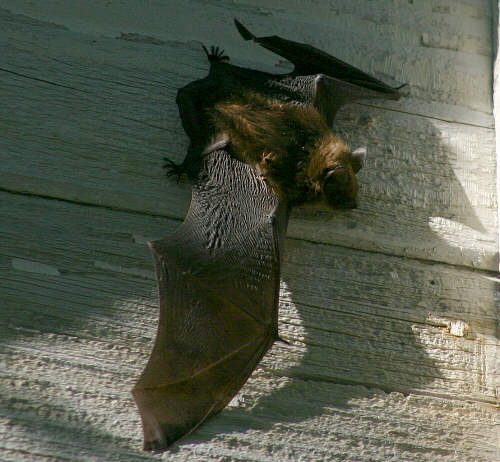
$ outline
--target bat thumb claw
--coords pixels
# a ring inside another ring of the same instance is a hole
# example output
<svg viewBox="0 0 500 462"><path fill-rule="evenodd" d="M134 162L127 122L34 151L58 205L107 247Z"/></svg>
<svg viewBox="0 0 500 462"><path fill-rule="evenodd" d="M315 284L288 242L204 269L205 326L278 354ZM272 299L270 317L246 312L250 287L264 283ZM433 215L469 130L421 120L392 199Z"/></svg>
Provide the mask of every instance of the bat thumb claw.
<svg viewBox="0 0 500 462"><path fill-rule="evenodd" d="M404 84L394 88L397 92L398 91L402 90L401 95L402 96L409 96L410 92L410 88L408 83L404 83Z"/></svg>
<svg viewBox="0 0 500 462"><path fill-rule="evenodd" d="M256 37L239 21L238 21L235 17L234 22L240 34L243 38L245 40L254 40Z"/></svg>

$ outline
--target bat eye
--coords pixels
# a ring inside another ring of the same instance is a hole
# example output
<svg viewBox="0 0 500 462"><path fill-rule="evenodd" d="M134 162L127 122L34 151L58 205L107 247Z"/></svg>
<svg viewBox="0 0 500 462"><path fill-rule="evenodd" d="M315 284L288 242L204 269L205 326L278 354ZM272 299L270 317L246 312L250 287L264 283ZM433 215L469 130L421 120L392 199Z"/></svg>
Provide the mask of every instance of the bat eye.
<svg viewBox="0 0 500 462"><path fill-rule="evenodd" d="M297 153L299 153L300 156L307 155L308 155L308 152L305 146L303 145L301 146L296 146L295 149Z"/></svg>
<svg viewBox="0 0 500 462"><path fill-rule="evenodd" d="M349 172L347 168L341 165L340 165L330 169L325 169L324 174L323 172L324 178L324 182L325 188L328 184L330 188L334 186L332 185L337 185L337 188L343 185L347 185L350 181L350 177Z"/></svg>

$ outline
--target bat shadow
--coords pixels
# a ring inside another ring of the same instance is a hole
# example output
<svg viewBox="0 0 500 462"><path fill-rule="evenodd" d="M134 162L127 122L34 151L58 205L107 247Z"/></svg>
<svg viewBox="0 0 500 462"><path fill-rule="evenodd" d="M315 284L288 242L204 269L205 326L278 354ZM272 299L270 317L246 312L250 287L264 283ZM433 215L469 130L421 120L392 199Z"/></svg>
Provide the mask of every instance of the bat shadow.
<svg viewBox="0 0 500 462"><path fill-rule="evenodd" d="M292 345L276 344L262 362L262 368L249 380L262 384L265 376L273 385L255 398L255 391L242 390L240 403L223 411L214 423L235 432L267 428L282 422L302 422L326 412L338 412L378 393L447 393L443 371L446 367L429 346L429 336L450 336L442 342L452 341L452 336L440 327L427 324L428 314L464 320L482 315L492 327L500 312L495 300L499 288L492 282L489 294L477 288L460 292L454 288L453 279L459 277L475 279L474 269L439 262L439 258L420 259L350 248L313 243L288 238L284 254L280 311L280 332ZM351 221L353 228L371 229L374 235L384 235L388 221L393 214L410 217L407 222L399 220L396 229L408 239L416 239L415 248L439 249L439 255L457 255L457 248L433 227L434 219L446 220L479 234L487 232L456 175L449 159L456 159L457 153L436 135L425 149L433 155L436 175L419 176L407 169L395 149L388 149L383 140L369 144L374 155L367 160L362 181L372 185L361 197L359 209L351 212L327 212L330 219L335 213L340 221ZM345 137L357 130L349 128L349 121L362 126L375 117L377 110L369 107L357 108L340 116L340 127L346 129ZM305 214L320 224L324 213L308 210L292 214L289 230L295 219L303 219ZM362 210L381 200L387 207L377 209L382 216L377 220ZM391 173L378 165L397 165ZM439 201L427 201L428 195L443 198ZM436 128L430 122L427 130L436 134ZM470 300L478 300L478 308L470 307ZM397 139L392 132L387 138Z"/></svg>

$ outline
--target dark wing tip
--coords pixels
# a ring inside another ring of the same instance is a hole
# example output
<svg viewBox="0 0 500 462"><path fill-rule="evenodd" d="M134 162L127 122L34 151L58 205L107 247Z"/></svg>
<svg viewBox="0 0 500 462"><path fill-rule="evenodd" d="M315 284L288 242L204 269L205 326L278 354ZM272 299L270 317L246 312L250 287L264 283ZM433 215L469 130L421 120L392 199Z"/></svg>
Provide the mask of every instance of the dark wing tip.
<svg viewBox="0 0 500 462"><path fill-rule="evenodd" d="M245 40L255 40L256 38L242 23L235 18L234 22L240 34L243 38Z"/></svg>
<svg viewBox="0 0 500 462"><path fill-rule="evenodd" d="M143 449L145 451L155 452L159 453L160 452L164 452L168 447L166 443L158 439L159 440L146 441L144 442Z"/></svg>
<svg viewBox="0 0 500 462"><path fill-rule="evenodd" d="M143 449L147 451L159 453L167 451L175 444L189 435L198 427L201 422L190 422L187 424L182 424L178 425L166 424L160 425L160 429L161 437L156 437L152 435L145 433Z"/></svg>

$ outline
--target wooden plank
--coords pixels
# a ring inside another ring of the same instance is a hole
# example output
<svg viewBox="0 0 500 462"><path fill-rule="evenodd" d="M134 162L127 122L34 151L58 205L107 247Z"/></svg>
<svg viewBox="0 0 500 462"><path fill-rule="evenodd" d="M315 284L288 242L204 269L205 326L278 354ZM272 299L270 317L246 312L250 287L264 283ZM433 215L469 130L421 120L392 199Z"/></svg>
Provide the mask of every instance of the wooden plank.
<svg viewBox="0 0 500 462"><path fill-rule="evenodd" d="M174 460L294 460L307 453L310 460L415 460L448 460L493 461L496 448L495 412L497 373L493 368L498 342L495 331L498 282L483 272L441 264L431 265L407 259L288 239L285 251L280 312L280 332L292 345L276 344L231 406L167 457ZM179 224L176 220L4 193L0 194L0 290L3 298L0 313L0 375L3 404L0 425L7 437L0 442L1 460L154 460L140 451L140 423L129 391L149 356L158 316L152 260L145 242L171 231ZM456 337L439 325L438 319L464 320L471 329L466 337Z"/></svg>
<svg viewBox="0 0 500 462"><path fill-rule="evenodd" d="M238 37L231 20L236 15L258 34L274 33L316 45L388 81L410 83L410 95L399 102L368 103L345 107L335 127L353 146L368 145L368 164L359 176L362 184L360 208L346 213L305 207L295 210L289 227L281 285L280 334L292 344L276 344L229 407L162 460L251 461L495 461L500 459L498 417L499 376L497 208L495 145L491 107L491 4L486 0L308 2L293 0L197 1L135 2L4 0L0 9L0 75L0 188L14 193L0 193L0 461L145 461L159 458L142 452L140 422L129 391L150 354L158 317L156 287L147 240L163 236L177 227L190 201L190 185L165 182L160 167L163 154L180 161L187 145L174 101L177 88L206 74L207 66L198 42L223 45L236 63L274 71L289 69L289 64Z"/></svg>
<svg viewBox="0 0 500 462"><path fill-rule="evenodd" d="M497 279L483 273L441 264L431 265L412 260L289 239L286 246L281 297L282 335L296 342L293 347L278 346L272 365L279 371L288 370L290 375L376 386L385 390L413 391L495 402L496 396L494 371L484 367L486 355L485 344L495 345ZM140 324L124 327L127 338L144 339L143 324L136 316L150 315L150 332L154 332L157 317L155 283L151 259L144 234L158 238L174 229L179 222L145 215L132 215L60 202L40 200L3 193L1 213L6 218L0 229L6 259L2 269L11 273L1 282L5 299L4 320L15 320L20 327L29 329L37 311L37 325L53 332L52 316L61 315L56 332L60 335L72 333L76 326L86 324L92 338L99 338L100 324L106 306L112 306L106 316L112 318L124 300L126 305L147 304L132 319ZM467 336L455 337L432 319L463 320L470 328ZM44 321L48 309L43 306L50 306L50 316Z"/></svg>
<svg viewBox="0 0 500 462"><path fill-rule="evenodd" d="M179 218L183 217L189 201L189 186L165 182L160 168L162 154L179 161L184 156L187 140L182 131L174 101L177 88L206 73L206 65L198 43L173 41L168 36L159 36L161 46L142 36L126 36L130 41L77 33L64 28L0 10L2 21L6 26L0 35L4 51L0 64L3 74L0 150L8 155L0 167L0 187L4 189ZM290 236L320 242L493 270L497 268L498 254L494 134L488 121L484 128L439 120L437 111L432 118L412 114L404 99L396 105L375 107L358 105L347 108L341 113L336 128L352 145L367 144L369 151L369 162L362 174L361 206L359 210L342 213L297 210L290 227ZM479 95L476 90L489 88L488 73L480 71L480 76L464 74L483 69L492 59L483 53L485 34L476 30L488 17L481 8L468 10L462 5L479 36L480 48L447 51L433 64L443 73L445 68L455 75L454 80L443 74L442 91L462 99L462 112L470 112L468 96L456 90L457 81L472 83L485 111L491 94ZM299 38L304 25L288 19L278 32ZM413 88L423 88L418 101L433 101L431 82L410 83ZM228 43L233 44L235 33L226 14L221 25ZM437 14L442 22L449 17L451 22L440 34L456 32L456 17ZM345 59L364 56L358 47L367 40L359 38ZM356 25L360 20L347 10L340 15ZM323 25L321 37L337 37ZM315 44L328 50L337 48L329 42ZM372 60L377 63L381 56L375 49ZM429 59L437 53L424 47ZM419 69L428 66L418 58ZM261 50L255 49L252 56L260 56ZM249 45L240 41L241 51ZM36 37L30 33L34 26L37 31ZM471 66L473 59L483 60ZM452 97L447 100L459 105ZM304 41L310 37L303 32Z"/></svg>
<svg viewBox="0 0 500 462"><path fill-rule="evenodd" d="M390 461L436 461L491 462L497 460L498 452L494 435L490 430L495 428L495 413L474 403L448 402L438 398L390 393L353 386L300 380L282 381L263 373L248 384L242 397L248 402L257 401L256 406L234 405L223 412L163 459L175 462L192 460L215 461L294 461L306 456L307 460L322 461L332 460L385 462ZM109 373L108 367L98 366L89 381L89 370L81 370L75 377L73 365L59 363L51 367L52 373L60 375L59 384L42 376L30 377L20 374L9 380L2 380L3 399L7 404L0 412L0 430L5 437L0 441L1 455L4 462L35 461L144 461L159 460L158 456L142 453L137 430L139 419L130 412L131 401L126 392L128 384L121 375ZM264 385L280 389L268 399L261 399ZM12 381L20 384L14 393ZM21 359L27 364L31 359L25 356Z"/></svg>
<svg viewBox="0 0 500 462"><path fill-rule="evenodd" d="M8 25L2 67L6 69L2 96L4 103L3 132L0 147L8 155L0 170L0 185L5 189L182 218L189 202L189 187L164 182L160 169L161 155L165 152L176 161L183 158L187 142L182 132L174 102L176 89L204 73L205 66L198 46L167 42L162 46L81 35L40 22L36 46L28 39L31 20L4 12L2 17ZM494 134L490 128L471 127L358 105L341 112L337 128L353 145L366 144L369 148L369 161L362 176L362 209L346 214L312 212L300 210L290 228L291 236L324 242L494 270L498 261L495 177ZM41 76L52 84L32 80ZM167 68L154 66L164 61ZM33 53L42 46L46 51Z"/></svg>
<svg viewBox="0 0 500 462"><path fill-rule="evenodd" d="M156 3L141 5L141 15L134 14L136 6L135 0L124 0L119 3L103 3L98 0L88 0L84 5L74 0L54 4L38 0L4 0L4 7L48 22L64 25L72 30L95 36L120 37L130 33L129 38L174 42L209 41L222 46L233 56L246 59L269 66L276 65L276 58L252 45L242 43L232 25L232 18L236 16L260 29L264 35L280 34L313 44L371 72L410 83L412 89L411 108L430 116L483 125L493 126L491 114L491 32L492 12L489 0L471 1L442 0L438 4L403 0L378 2L367 7L363 0L329 3L309 2L309 8L300 0L268 2L264 0L231 3L231 8L223 1L173 1L163 4ZM408 110L408 100L403 105Z"/></svg>

